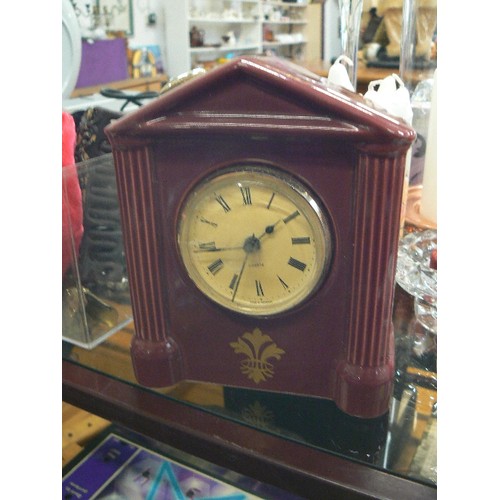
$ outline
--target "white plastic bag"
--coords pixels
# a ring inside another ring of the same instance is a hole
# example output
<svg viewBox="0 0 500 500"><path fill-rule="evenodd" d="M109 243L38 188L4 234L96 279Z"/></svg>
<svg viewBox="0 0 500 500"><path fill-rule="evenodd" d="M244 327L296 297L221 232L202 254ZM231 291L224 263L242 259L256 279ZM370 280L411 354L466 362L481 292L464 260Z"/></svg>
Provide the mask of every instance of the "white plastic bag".
<svg viewBox="0 0 500 500"><path fill-rule="evenodd" d="M329 84L335 84L354 92L355 91L353 86L348 75L347 70L344 64L341 64L344 62L351 66L354 64L351 59L344 55L340 55L335 61L331 68L330 68L327 80Z"/></svg>
<svg viewBox="0 0 500 500"><path fill-rule="evenodd" d="M364 95L364 99L372 104L376 109L387 112L389 114L403 119L408 125L412 125L413 112L411 106L410 96L408 90L399 76L395 74L393 74L383 79L370 82L367 92Z"/></svg>

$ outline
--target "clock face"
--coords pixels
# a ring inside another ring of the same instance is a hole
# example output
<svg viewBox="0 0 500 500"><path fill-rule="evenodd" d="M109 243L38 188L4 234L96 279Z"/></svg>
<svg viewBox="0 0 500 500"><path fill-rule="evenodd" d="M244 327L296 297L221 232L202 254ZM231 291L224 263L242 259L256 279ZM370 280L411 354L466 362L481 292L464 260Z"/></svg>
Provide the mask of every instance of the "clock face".
<svg viewBox="0 0 500 500"><path fill-rule="evenodd" d="M332 255L332 240L327 222L319 203L301 183L278 170L255 165L245 165L231 168L210 177L198 184L188 196L180 212L178 228L178 248L188 275L201 292L218 304L233 311L252 316L269 316L282 313L301 304L318 289L328 270Z"/></svg>

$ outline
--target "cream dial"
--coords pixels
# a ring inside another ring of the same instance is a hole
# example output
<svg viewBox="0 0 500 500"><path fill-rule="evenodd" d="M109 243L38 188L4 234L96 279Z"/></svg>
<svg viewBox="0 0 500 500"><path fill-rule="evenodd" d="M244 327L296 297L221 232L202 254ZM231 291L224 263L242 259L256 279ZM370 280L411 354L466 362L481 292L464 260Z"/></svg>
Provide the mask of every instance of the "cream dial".
<svg viewBox="0 0 500 500"><path fill-rule="evenodd" d="M257 166L244 166L227 170L200 183L187 198L180 213L178 235L179 252L189 276L201 291L218 304L236 312L256 316L268 316L281 313L300 304L316 290L325 276L331 256L331 236L320 207L298 182L276 170Z"/></svg>

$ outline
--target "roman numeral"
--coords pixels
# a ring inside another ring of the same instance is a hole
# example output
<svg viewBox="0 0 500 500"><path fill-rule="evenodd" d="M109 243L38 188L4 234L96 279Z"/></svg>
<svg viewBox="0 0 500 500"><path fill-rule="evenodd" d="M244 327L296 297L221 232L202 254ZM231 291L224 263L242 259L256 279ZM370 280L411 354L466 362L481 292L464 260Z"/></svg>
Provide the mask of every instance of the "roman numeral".
<svg viewBox="0 0 500 500"><path fill-rule="evenodd" d="M198 246L199 250L211 251L215 251L216 247L215 243L216 242L213 241L209 242L199 243Z"/></svg>
<svg viewBox="0 0 500 500"><path fill-rule="evenodd" d="M215 195L215 197L216 201L220 204L226 214L228 212L232 209L230 207L221 195Z"/></svg>
<svg viewBox="0 0 500 500"><path fill-rule="evenodd" d="M257 296L264 296L263 288L261 283L259 280L255 280L256 290Z"/></svg>
<svg viewBox="0 0 500 500"><path fill-rule="evenodd" d="M236 274L234 274L231 280L229 287L233 291L236 284L238 277L238 275Z"/></svg>
<svg viewBox="0 0 500 500"><path fill-rule="evenodd" d="M208 266L208 270L214 275L223 267L223 261L220 259L218 259L216 260Z"/></svg>
<svg viewBox="0 0 500 500"><path fill-rule="evenodd" d="M308 266L304 263L292 257L290 257L288 263L291 266L303 272L306 268Z"/></svg>
<svg viewBox="0 0 500 500"><path fill-rule="evenodd" d="M293 213L289 215L282 221L286 224L301 214L299 212L298 210Z"/></svg>
<svg viewBox="0 0 500 500"><path fill-rule="evenodd" d="M208 220L202 216L199 217L200 222L207 224L213 227L218 227L218 224L214 222L212 222Z"/></svg>
<svg viewBox="0 0 500 500"><path fill-rule="evenodd" d="M270 209L270 207L272 203L275 196L275 193L273 192L269 201L267 205L267 209Z"/></svg>
<svg viewBox="0 0 500 500"><path fill-rule="evenodd" d="M277 276L277 277L281 284L285 290L289 288L289 287L285 281L278 275Z"/></svg>
<svg viewBox="0 0 500 500"><path fill-rule="evenodd" d="M240 187L240 191L242 195L244 205L250 205L252 204L250 187Z"/></svg>
<svg viewBox="0 0 500 500"><path fill-rule="evenodd" d="M311 242L310 237L292 237L291 239L292 245L310 244Z"/></svg>

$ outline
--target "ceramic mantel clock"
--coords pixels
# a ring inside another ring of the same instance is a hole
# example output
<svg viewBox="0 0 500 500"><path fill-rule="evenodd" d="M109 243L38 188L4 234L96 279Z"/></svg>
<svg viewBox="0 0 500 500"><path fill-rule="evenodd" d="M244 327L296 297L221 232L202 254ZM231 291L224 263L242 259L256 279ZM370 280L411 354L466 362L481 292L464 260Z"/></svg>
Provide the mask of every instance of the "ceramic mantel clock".
<svg viewBox="0 0 500 500"><path fill-rule="evenodd" d="M151 103L113 123L107 130L115 160L136 332L131 347L137 381L151 387L169 386L182 380L198 380L232 386L317 396L334 400L343 411L361 417L375 417L387 411L391 393L394 365L391 314L406 152L414 139L414 131L398 120L373 110L359 95L324 85L321 79L281 60L261 57L241 57L177 87Z"/></svg>

